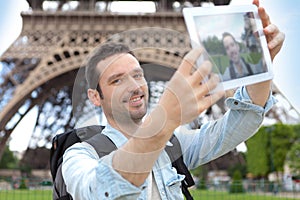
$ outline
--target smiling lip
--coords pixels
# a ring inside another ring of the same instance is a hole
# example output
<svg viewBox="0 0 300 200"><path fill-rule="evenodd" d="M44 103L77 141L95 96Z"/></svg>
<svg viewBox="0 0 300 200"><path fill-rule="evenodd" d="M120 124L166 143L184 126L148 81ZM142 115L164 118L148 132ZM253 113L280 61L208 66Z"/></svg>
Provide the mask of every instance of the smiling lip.
<svg viewBox="0 0 300 200"><path fill-rule="evenodd" d="M132 96L129 100L130 107L131 106L140 106L143 102L142 103L143 97L143 95L139 95L141 96Z"/></svg>

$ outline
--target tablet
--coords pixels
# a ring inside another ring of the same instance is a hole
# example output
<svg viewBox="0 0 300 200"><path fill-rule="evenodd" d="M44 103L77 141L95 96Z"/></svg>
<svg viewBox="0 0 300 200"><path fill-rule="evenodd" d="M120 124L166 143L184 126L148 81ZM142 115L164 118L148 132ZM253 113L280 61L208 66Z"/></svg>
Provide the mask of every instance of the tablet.
<svg viewBox="0 0 300 200"><path fill-rule="evenodd" d="M213 65L213 72L218 74L221 79L219 87L225 90L268 80L273 78L272 63L263 29L262 23L259 17L257 7L253 5L229 6L195 7L183 9L183 15L191 41L192 49L200 46L205 48L205 53L197 60L197 67L201 66L201 62L205 60L210 60Z"/></svg>

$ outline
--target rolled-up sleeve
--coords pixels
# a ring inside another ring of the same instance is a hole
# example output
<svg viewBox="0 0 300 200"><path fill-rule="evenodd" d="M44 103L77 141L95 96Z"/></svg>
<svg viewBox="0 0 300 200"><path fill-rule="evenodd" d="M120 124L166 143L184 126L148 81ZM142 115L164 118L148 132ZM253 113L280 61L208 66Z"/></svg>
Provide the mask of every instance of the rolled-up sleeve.
<svg viewBox="0 0 300 200"><path fill-rule="evenodd" d="M248 94L246 88L247 87L241 87L241 88L237 90L233 98L228 98L226 102L227 106L230 108L234 109L236 107L234 106L230 106L232 105L232 101L236 100L240 100L242 102L248 103L246 107L251 109L254 111L261 112L262 110L263 114L264 114L268 112L273 106L277 101L273 95L272 96L272 92L270 92L269 98L266 103L264 107L261 107L252 103L251 99Z"/></svg>
<svg viewBox="0 0 300 200"><path fill-rule="evenodd" d="M189 130L183 127L177 129L175 134L178 137L182 147L185 163L191 168L193 168L217 158L234 149L239 144L244 141L245 141L255 134L262 123L266 112L277 102L271 94L264 107L259 106L252 103L244 86L243 88L238 89L233 97L226 100L226 104L229 109L222 118L214 121L210 121L202 125L200 129L194 130Z"/></svg>
<svg viewBox="0 0 300 200"><path fill-rule="evenodd" d="M92 146L86 143L77 143L66 150L63 158L62 173L67 187L67 191L72 195L73 199L79 199L81 200L86 199L90 200L97 199L116 199L120 198L125 199L137 199L141 192L141 188L133 185L125 179L118 173L112 168L112 159L114 152L110 153L109 155L105 156L100 159L95 151Z"/></svg>

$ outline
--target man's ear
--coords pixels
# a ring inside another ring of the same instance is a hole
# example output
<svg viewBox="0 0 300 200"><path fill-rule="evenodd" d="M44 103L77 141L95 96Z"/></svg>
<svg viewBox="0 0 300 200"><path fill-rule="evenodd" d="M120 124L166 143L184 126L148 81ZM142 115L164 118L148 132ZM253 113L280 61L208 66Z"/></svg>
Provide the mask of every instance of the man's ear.
<svg viewBox="0 0 300 200"><path fill-rule="evenodd" d="M99 92L97 90L93 89L88 89L87 94L90 101L96 106L101 106L100 97Z"/></svg>

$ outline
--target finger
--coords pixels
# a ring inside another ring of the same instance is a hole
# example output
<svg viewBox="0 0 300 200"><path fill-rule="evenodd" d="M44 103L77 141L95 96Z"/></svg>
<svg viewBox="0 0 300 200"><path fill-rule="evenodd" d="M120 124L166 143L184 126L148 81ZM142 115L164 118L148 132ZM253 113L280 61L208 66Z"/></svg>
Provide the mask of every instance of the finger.
<svg viewBox="0 0 300 200"><path fill-rule="evenodd" d="M216 88L220 81L220 80L219 76L215 74L211 74L209 78L206 82L202 84L199 91L200 91L198 98L201 98L211 92Z"/></svg>
<svg viewBox="0 0 300 200"><path fill-rule="evenodd" d="M271 24L269 25L268 26L263 29L265 30L263 30L267 40L268 44L268 46L271 44L275 37L276 38L278 39L278 36L280 36L280 32L276 25L272 24Z"/></svg>
<svg viewBox="0 0 300 200"><path fill-rule="evenodd" d="M280 32L268 43L268 47L271 55L272 61L274 58L281 49L282 48L285 37L284 33Z"/></svg>
<svg viewBox="0 0 300 200"><path fill-rule="evenodd" d="M285 34L281 32L280 31L276 25L272 24L271 24L265 28L264 29L264 33L267 39L268 43L268 48L271 50L277 47L278 46L282 46L283 42L285 38Z"/></svg>
<svg viewBox="0 0 300 200"><path fill-rule="evenodd" d="M263 7L259 7L258 9L258 13L261 19L263 25L263 29L264 28L270 24L271 24L270 18L269 15L268 15Z"/></svg>
<svg viewBox="0 0 300 200"><path fill-rule="evenodd" d="M263 30L264 33L268 44L268 46L271 40L272 42L272 40L276 35L277 33L278 35L279 29L273 24L269 24L271 25L266 26Z"/></svg>
<svg viewBox="0 0 300 200"><path fill-rule="evenodd" d="M185 56L184 57L178 69L178 70L181 74L186 75L184 76L190 75L191 71L194 66L196 61L199 57L203 51L203 48L197 48L193 49Z"/></svg>
<svg viewBox="0 0 300 200"><path fill-rule="evenodd" d="M211 73L212 67L212 63L209 61L204 61L192 75L192 80L194 80L194 84L195 83L199 84L205 77L209 77L207 76Z"/></svg>
<svg viewBox="0 0 300 200"><path fill-rule="evenodd" d="M225 92L223 91L225 90L222 90L218 91L210 95L203 97L202 101L198 103L198 106L199 112L203 112L202 111L209 108L210 107L223 97Z"/></svg>
<svg viewBox="0 0 300 200"><path fill-rule="evenodd" d="M271 35L269 36L273 36L279 33L279 30L277 26L273 24L271 24L267 26L264 28L264 33L266 36Z"/></svg>
<svg viewBox="0 0 300 200"><path fill-rule="evenodd" d="M255 6L259 7L259 0L253 0L253 3L251 4L257 5Z"/></svg>

